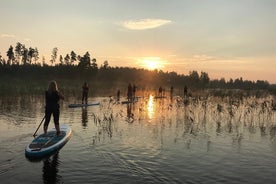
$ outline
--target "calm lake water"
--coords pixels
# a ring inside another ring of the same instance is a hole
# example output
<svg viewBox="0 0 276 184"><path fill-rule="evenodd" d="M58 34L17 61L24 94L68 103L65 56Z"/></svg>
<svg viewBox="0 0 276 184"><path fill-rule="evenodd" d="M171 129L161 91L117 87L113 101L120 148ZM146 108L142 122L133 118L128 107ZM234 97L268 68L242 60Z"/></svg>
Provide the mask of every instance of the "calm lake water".
<svg viewBox="0 0 276 184"><path fill-rule="evenodd" d="M195 99L189 98L185 105L182 100L175 97L172 101L168 98L162 99L155 99L151 96L146 98L140 98L137 103L130 105L112 103L108 97L90 98L89 101L100 101L102 105L85 108L68 108L68 104L80 102L73 98L61 103L61 109L60 124L69 124L73 132L71 139L58 153L42 160L34 162L25 158L25 146L33 140L32 136L44 116L44 98L40 96L26 96L22 97L0 97L0 180L2 184L29 183L131 183L257 183L276 183L276 112L272 110L271 105L272 98L268 97L264 99L251 98L240 100L210 97L206 99ZM37 133L42 134L42 126ZM54 127L52 120L49 128Z"/></svg>

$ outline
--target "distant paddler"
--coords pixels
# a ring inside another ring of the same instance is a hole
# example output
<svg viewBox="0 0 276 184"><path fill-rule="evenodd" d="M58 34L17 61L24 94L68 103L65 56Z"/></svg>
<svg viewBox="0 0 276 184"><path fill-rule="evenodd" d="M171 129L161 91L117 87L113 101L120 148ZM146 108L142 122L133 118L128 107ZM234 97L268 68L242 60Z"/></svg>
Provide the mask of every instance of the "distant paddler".
<svg viewBox="0 0 276 184"><path fill-rule="evenodd" d="M119 88L117 91L117 102L120 102L120 93L121 93Z"/></svg>
<svg viewBox="0 0 276 184"><path fill-rule="evenodd" d="M158 97L163 97L163 90L161 86L160 85L158 92Z"/></svg>
<svg viewBox="0 0 276 184"><path fill-rule="evenodd" d="M82 87L82 105L85 101L86 105L88 102L88 95L89 89L88 84L89 83L85 82Z"/></svg>
<svg viewBox="0 0 276 184"><path fill-rule="evenodd" d="M127 93L127 98L129 102L132 101L133 101L133 89L131 84L129 82Z"/></svg>
<svg viewBox="0 0 276 184"><path fill-rule="evenodd" d="M174 88L175 87L171 86L170 91L170 97L172 101L173 98Z"/></svg>
<svg viewBox="0 0 276 184"><path fill-rule="evenodd" d="M184 87L184 97L187 97L188 93L188 89L186 85Z"/></svg>

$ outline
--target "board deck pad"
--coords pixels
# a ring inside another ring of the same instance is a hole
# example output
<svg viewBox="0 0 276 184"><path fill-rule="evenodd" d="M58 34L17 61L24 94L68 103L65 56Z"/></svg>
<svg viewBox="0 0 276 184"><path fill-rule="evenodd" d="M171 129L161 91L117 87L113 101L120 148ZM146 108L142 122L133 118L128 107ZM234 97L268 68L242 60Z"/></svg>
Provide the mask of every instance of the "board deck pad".
<svg viewBox="0 0 276 184"><path fill-rule="evenodd" d="M44 134L39 135L36 139L36 141L33 141L30 145L29 147L32 149L39 149L46 148L53 145L54 144L61 140L66 134L64 131L61 131L60 135L57 136L56 133L56 131L49 131L46 135Z"/></svg>

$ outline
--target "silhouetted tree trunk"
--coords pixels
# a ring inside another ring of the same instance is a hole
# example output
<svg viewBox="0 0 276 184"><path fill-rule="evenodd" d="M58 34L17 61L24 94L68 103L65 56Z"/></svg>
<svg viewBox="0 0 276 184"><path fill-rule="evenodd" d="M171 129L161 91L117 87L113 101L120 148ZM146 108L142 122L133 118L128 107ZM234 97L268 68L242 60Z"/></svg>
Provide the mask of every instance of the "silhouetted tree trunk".
<svg viewBox="0 0 276 184"><path fill-rule="evenodd" d="M61 54L59 60L60 61L60 65L63 65L63 58Z"/></svg>
<svg viewBox="0 0 276 184"><path fill-rule="evenodd" d="M70 65L69 60L70 62L70 58L69 54L67 54L64 59L66 65Z"/></svg>
<svg viewBox="0 0 276 184"><path fill-rule="evenodd" d="M22 55L23 57L23 53L24 51L25 45L24 45L19 42L17 42L17 44L15 48L15 54L17 62L19 65Z"/></svg>
<svg viewBox="0 0 276 184"><path fill-rule="evenodd" d="M22 61L23 65L26 65L28 60L28 49L24 48L22 57Z"/></svg>
<svg viewBox="0 0 276 184"><path fill-rule="evenodd" d="M85 52L87 53L82 57L80 57L80 61L78 65L80 68L85 69L89 69L91 67L91 63L90 56L89 52Z"/></svg>
<svg viewBox="0 0 276 184"><path fill-rule="evenodd" d="M104 61L103 65L103 69L108 69L109 67L108 61L106 61L108 60Z"/></svg>
<svg viewBox="0 0 276 184"><path fill-rule="evenodd" d="M11 45L7 52L8 60L8 64L13 64L13 63L15 59L13 48Z"/></svg>
<svg viewBox="0 0 276 184"><path fill-rule="evenodd" d="M32 64L32 59L35 55L35 51L36 52L34 48L30 47L28 53L28 58L29 64Z"/></svg>
<svg viewBox="0 0 276 184"><path fill-rule="evenodd" d="M98 66L96 62L96 59L94 57L92 60L91 68L94 70L98 70Z"/></svg>
<svg viewBox="0 0 276 184"><path fill-rule="evenodd" d="M52 65L56 62L58 49L56 46L55 49L54 47L52 51L51 60L50 60L52 64Z"/></svg>
<svg viewBox="0 0 276 184"><path fill-rule="evenodd" d="M72 50L70 54L71 58L71 64L72 66L74 62L77 61L77 54L73 51Z"/></svg>
<svg viewBox="0 0 276 184"><path fill-rule="evenodd" d="M34 51L33 55L35 63L36 65L39 58L39 53L37 48L35 48Z"/></svg>

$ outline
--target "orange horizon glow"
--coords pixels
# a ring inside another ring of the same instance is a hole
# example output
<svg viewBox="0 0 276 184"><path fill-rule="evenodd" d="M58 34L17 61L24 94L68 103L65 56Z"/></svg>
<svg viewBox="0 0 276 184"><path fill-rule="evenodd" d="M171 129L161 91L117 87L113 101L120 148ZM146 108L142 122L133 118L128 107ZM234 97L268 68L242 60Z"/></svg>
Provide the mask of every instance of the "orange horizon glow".
<svg viewBox="0 0 276 184"><path fill-rule="evenodd" d="M118 1L111 1L107 4L103 1L86 1L82 3L75 1L56 1L54 5L46 1L33 1L31 7L23 0L16 0L12 1L1 1L0 16L4 17L9 14L9 19L0 19L0 23L3 27L0 31L0 55L7 61L6 53L10 46L16 47L17 42L24 44L26 48L38 48L40 62L44 56L46 62L51 60L52 49L58 47L57 59L64 58L72 51L81 56L89 52L91 59L95 58L99 67L106 61L113 67L126 67L147 69L152 71L159 70L166 72L175 72L182 75L188 75L190 71L204 72L208 73L211 79L234 79L242 77L243 79L252 81L265 80L272 84L276 84L275 72L276 64L275 43L275 11L276 3L272 0L268 3L264 1L252 1L249 8L245 1L210 1L206 2L190 1L162 1L158 6L150 1L142 1L138 3L131 1L125 1L118 6ZM168 11L164 11L164 7L169 7ZM32 10L41 10L40 14ZM65 10L58 8L67 6ZM95 11L91 11L94 7L98 7ZM52 10L50 14L44 10ZM32 17L32 21L21 21L30 19ZM133 12L132 16L127 12ZM9 20L13 20L12 24Z"/></svg>
<svg viewBox="0 0 276 184"><path fill-rule="evenodd" d="M166 61L159 57L143 57L141 58L136 59L138 60L138 65L143 68L150 70L161 69L165 68L165 65Z"/></svg>

